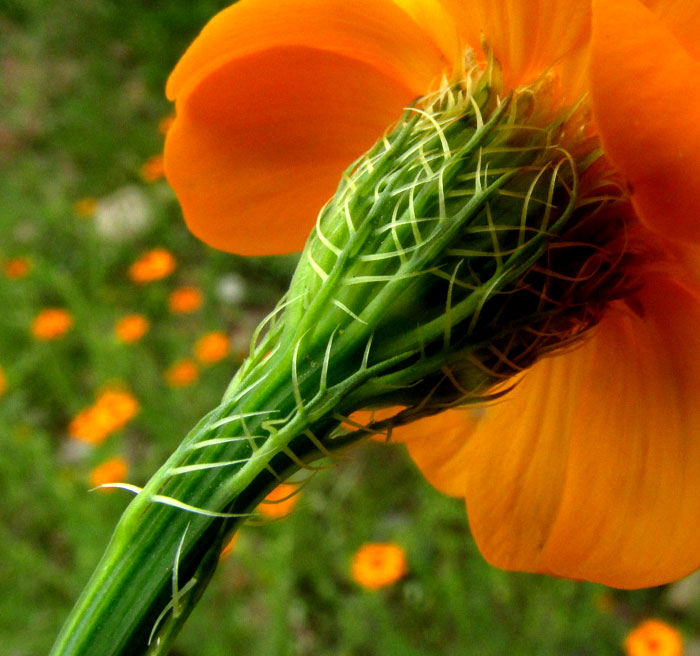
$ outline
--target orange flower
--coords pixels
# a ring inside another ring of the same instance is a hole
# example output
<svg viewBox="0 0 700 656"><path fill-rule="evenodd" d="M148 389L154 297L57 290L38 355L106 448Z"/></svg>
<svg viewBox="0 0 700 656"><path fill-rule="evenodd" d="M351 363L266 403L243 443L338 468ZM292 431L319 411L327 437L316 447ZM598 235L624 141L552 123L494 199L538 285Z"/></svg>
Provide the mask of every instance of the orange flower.
<svg viewBox="0 0 700 656"><path fill-rule="evenodd" d="M146 333L149 330L150 324L147 318L139 314L134 314L125 316L117 321L114 328L115 334L118 340L126 344L133 343L140 340Z"/></svg>
<svg viewBox="0 0 700 656"><path fill-rule="evenodd" d="M407 574L407 568L404 550L401 546L393 543L366 543L355 554L352 560L351 571L353 580L360 585L368 589L373 590L393 584Z"/></svg>
<svg viewBox="0 0 700 656"><path fill-rule="evenodd" d="M168 384L172 387L182 387L187 386L195 382L199 376L199 371L197 365L193 360L187 359L182 359L166 370L165 377Z"/></svg>
<svg viewBox="0 0 700 656"><path fill-rule="evenodd" d="M0 396L4 393L7 388L7 379L2 368L0 366Z"/></svg>
<svg viewBox="0 0 700 656"><path fill-rule="evenodd" d="M282 483L272 490L258 506L256 511L270 518L279 519L284 517L290 514L296 505L298 500L298 485Z"/></svg>
<svg viewBox="0 0 700 656"><path fill-rule="evenodd" d="M120 457L114 457L105 461L93 469L90 474L90 481L93 487L98 487L110 483L123 482L128 474L129 466L126 460ZM106 492L110 492L113 490L105 488L99 491Z"/></svg>
<svg viewBox="0 0 700 656"><path fill-rule="evenodd" d="M48 308L41 311L34 319L31 328L32 333L35 339L43 341L57 339L61 337L70 330L73 325L73 316L66 310L58 308Z"/></svg>
<svg viewBox="0 0 700 656"><path fill-rule="evenodd" d="M6 277L10 279L17 279L25 277L31 271L32 265L30 260L25 257L17 257L7 261L4 266L4 272Z"/></svg>
<svg viewBox="0 0 700 656"><path fill-rule="evenodd" d="M170 295L168 301L170 311L175 314L182 314L195 312L202 306L203 300L202 292L198 288L190 286L186 286L174 290Z"/></svg>
<svg viewBox="0 0 700 656"><path fill-rule="evenodd" d="M196 343L194 347L194 352L197 359L204 364L212 364L224 358L228 355L230 348L230 342L228 336L222 332L215 331L207 334L200 338Z"/></svg>
<svg viewBox="0 0 700 656"><path fill-rule="evenodd" d="M68 428L68 432L71 437L78 440L92 444L100 444L105 440L109 432L99 420L99 416L93 411L93 407L89 407L77 414L70 423Z"/></svg>
<svg viewBox="0 0 700 656"><path fill-rule="evenodd" d="M70 436L76 439L93 444L101 444L110 433L120 429L139 412L139 402L129 393L122 390L107 390L101 394L93 405L83 410L71 421L68 431Z"/></svg>
<svg viewBox="0 0 700 656"><path fill-rule="evenodd" d="M694 529L700 506L700 287L697 264L700 235L700 4L665 0L525 0L515 3L505 0L243 0L215 16L186 53L168 81L167 94L176 101L177 116L166 141L165 168L191 230L212 246L252 256L300 250L320 209L351 162L376 142L414 99L460 73L467 50L477 62L486 60L482 42L498 61L506 94L546 74L545 91L564 108L576 102L588 122L577 126L576 139L597 139L605 157L585 174L597 182L620 179L615 215L603 216L587 242L594 250L613 226L623 225L634 256L625 270L635 281L591 311L596 323L578 349L561 349L508 382L511 392L475 412L454 409L394 431L430 481L443 492L465 499L473 534L487 560L506 569L535 571L629 588L656 585L679 578L700 567L700 532Z"/></svg>
<svg viewBox="0 0 700 656"><path fill-rule="evenodd" d="M114 390L107 390L100 395L97 400L96 407L101 408L108 412L112 416L115 427L121 427L134 417L139 412L139 402L129 393L122 390L112 389Z"/></svg>
<svg viewBox="0 0 700 656"><path fill-rule="evenodd" d="M153 183L164 177L164 165L163 156L159 154L151 157L144 163L140 169L139 173L142 180L148 183Z"/></svg>
<svg viewBox="0 0 700 656"><path fill-rule="evenodd" d="M79 217L84 218L88 218L93 216L97 208L97 200L92 197L86 197L76 201L73 206L74 213Z"/></svg>
<svg viewBox="0 0 700 656"><path fill-rule="evenodd" d="M651 619L642 623L627 635L624 644L626 656L683 656L683 644L681 635L677 630L661 621Z"/></svg>
<svg viewBox="0 0 700 656"><path fill-rule="evenodd" d="M132 281L138 284L144 284L167 277L175 270L176 262L172 254L167 250L160 248L156 248L144 254L130 266L128 274Z"/></svg>

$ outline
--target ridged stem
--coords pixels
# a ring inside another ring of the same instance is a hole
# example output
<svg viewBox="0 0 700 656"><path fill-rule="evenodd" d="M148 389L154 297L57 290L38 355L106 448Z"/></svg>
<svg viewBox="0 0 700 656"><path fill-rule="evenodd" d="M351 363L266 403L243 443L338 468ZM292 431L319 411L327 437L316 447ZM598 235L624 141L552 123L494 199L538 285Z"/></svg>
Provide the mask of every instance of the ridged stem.
<svg viewBox="0 0 700 656"><path fill-rule="evenodd" d="M63 629L51 653L55 656L134 656L142 654L163 654L210 580L224 543L267 493L306 460L322 456L314 442L304 433L314 430L329 447L334 445L325 438L339 421L298 417L297 403L287 368L268 369L265 386L254 388L237 401L224 403L201 421L127 508L101 561ZM286 416L296 417L289 422L263 428L267 421ZM211 468L197 468L208 463L219 465ZM251 382L241 380L242 391ZM192 508L176 506L179 500Z"/></svg>

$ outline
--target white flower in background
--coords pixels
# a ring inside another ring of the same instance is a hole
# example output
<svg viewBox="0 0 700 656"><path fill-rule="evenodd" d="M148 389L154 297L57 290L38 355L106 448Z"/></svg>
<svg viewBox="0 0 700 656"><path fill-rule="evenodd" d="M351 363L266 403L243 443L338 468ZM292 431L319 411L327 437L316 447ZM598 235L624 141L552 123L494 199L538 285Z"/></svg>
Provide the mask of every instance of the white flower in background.
<svg viewBox="0 0 700 656"><path fill-rule="evenodd" d="M153 210L147 194L138 185L127 185L106 196L99 199L95 212L94 219L97 232L106 240L118 242L127 241L143 233L151 225L153 218Z"/></svg>
<svg viewBox="0 0 700 656"><path fill-rule="evenodd" d="M246 283L243 277L236 273L232 273L222 276L219 280L216 286L216 295L220 301L234 305L242 302L246 294Z"/></svg>

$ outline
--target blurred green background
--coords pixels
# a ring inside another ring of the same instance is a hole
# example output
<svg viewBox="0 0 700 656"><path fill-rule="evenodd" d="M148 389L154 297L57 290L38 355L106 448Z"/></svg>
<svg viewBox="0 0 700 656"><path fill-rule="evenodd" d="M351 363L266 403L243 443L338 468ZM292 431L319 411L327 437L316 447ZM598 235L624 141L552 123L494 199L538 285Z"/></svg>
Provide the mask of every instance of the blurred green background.
<svg viewBox="0 0 700 656"><path fill-rule="evenodd" d="M61 0L0 0L0 368L7 382L0 400L0 653L7 656L39 656L47 652L63 620L97 562L129 494L123 491L88 493L92 468L114 456L129 462L128 481L141 486L198 418L215 404L245 353L251 332L283 292L294 265L294 257L248 260L210 250L186 232L173 196L155 167L146 181L141 166L162 150L161 120L172 111L162 94L169 70L209 17L228 3L211 0ZM700 618L700 583L694 577L668 587L632 592L612 591L599 586L494 570L482 560L469 536L462 503L438 494L423 481L400 448L369 444L356 449L336 467L313 475L300 492L295 512L285 519L246 526L171 653L183 656L392 655L619 655L625 635L645 617L660 617L682 631L689 654L696 653ZM97 445L69 437L70 420L94 403L102 389L117 385L139 400L139 415ZM352 581L349 563L364 542L394 542L405 549L408 572L400 581L373 592ZM179 359L192 359L195 341L210 331L223 331L230 337L231 353L215 363L198 363L199 378L187 386L173 387L164 374ZM136 258L155 247L169 250L178 264L173 274L148 284L134 285L127 272ZM47 306L67 309L75 323L61 338L40 341L31 334L34 317ZM125 345L113 334L116 320L133 312L146 316L152 326L142 339ZM168 309L169 293L184 285L201 288L205 303L195 312L175 314ZM24 274L11 267L18 257L29 267Z"/></svg>

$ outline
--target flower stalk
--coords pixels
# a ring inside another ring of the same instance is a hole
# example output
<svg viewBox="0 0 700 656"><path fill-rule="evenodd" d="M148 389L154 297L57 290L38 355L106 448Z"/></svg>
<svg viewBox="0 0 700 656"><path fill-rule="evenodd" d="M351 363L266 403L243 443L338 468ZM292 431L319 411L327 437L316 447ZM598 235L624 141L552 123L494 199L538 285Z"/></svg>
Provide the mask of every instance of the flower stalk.
<svg viewBox="0 0 700 656"><path fill-rule="evenodd" d="M105 555L54 646L53 656L164 654L213 575L222 546L270 490L295 471L320 458L329 458L366 436L457 406L477 402L501 393L508 378L554 348L570 343L596 322L600 309L624 284L620 230L607 230L604 242L581 239L593 231L589 224L619 199L596 190L584 195L580 179L598 157L597 145L581 135L575 110L555 111L546 78L505 97L500 91L497 68L492 63L485 70L474 68L461 81L423 99L407 111L397 126L347 171L332 201L324 208L303 253L288 293L257 333L250 356L233 379L219 407L203 418L143 489L120 485L138 493L119 523ZM350 416L359 409L401 406L390 419L360 427Z"/></svg>

